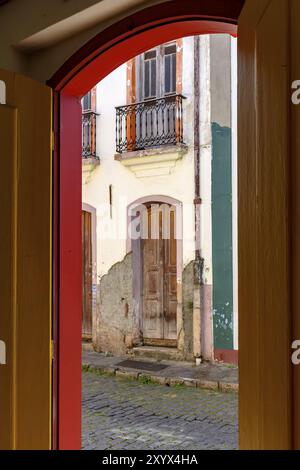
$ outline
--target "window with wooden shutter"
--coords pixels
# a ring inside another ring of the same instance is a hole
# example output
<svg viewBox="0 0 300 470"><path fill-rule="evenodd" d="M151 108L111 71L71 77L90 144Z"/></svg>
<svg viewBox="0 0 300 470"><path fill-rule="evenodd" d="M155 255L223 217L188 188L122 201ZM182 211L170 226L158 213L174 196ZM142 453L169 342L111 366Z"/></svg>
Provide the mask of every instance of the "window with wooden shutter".
<svg viewBox="0 0 300 470"><path fill-rule="evenodd" d="M150 50L144 54L144 99L156 98L156 91L157 69L157 55L156 50Z"/></svg>
<svg viewBox="0 0 300 470"><path fill-rule="evenodd" d="M171 94L176 92L176 44L171 44L173 45L168 45L164 46L164 94Z"/></svg>
<svg viewBox="0 0 300 470"><path fill-rule="evenodd" d="M91 91L89 91L82 99L82 108L83 112L86 111L90 111L91 109Z"/></svg>
<svg viewBox="0 0 300 470"><path fill-rule="evenodd" d="M81 101L82 107L82 158L94 158L98 159L96 152L96 115L97 117L96 108L96 87L95 87L90 91L83 97Z"/></svg>

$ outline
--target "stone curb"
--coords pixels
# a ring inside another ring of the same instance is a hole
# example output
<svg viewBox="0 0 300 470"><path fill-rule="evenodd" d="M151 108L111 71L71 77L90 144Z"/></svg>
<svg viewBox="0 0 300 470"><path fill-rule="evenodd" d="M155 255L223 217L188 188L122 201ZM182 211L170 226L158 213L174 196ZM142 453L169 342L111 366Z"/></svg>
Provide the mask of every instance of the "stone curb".
<svg viewBox="0 0 300 470"><path fill-rule="evenodd" d="M122 379L138 380L142 378L148 379L151 382L162 385L174 387L177 386L182 386L193 387L217 391L218 390L224 392L233 392L238 393L239 387L238 383L222 381L214 381L203 379L196 379L177 377L168 377L153 375L139 371L133 371L121 368L114 367L98 366L91 364L82 364L82 370L87 371L115 376Z"/></svg>

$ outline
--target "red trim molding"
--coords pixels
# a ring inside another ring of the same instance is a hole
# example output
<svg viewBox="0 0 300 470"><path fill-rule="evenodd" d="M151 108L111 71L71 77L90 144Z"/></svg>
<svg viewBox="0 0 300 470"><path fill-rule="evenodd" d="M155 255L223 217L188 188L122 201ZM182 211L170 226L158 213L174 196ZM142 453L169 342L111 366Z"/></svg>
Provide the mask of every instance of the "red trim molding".
<svg viewBox="0 0 300 470"><path fill-rule="evenodd" d="M60 99L60 168L59 181L54 181L60 187L59 200L60 207L58 220L59 230L59 282L58 347L58 449L63 450L81 449L81 346L82 312L82 223L81 215L82 207L81 149L82 145L81 138L82 127L81 120L81 105L78 98L61 94Z"/></svg>
<svg viewBox="0 0 300 470"><path fill-rule="evenodd" d="M233 364L238 365L238 350L232 350L220 349L216 349L214 352L214 356L216 361L223 362L229 364Z"/></svg>

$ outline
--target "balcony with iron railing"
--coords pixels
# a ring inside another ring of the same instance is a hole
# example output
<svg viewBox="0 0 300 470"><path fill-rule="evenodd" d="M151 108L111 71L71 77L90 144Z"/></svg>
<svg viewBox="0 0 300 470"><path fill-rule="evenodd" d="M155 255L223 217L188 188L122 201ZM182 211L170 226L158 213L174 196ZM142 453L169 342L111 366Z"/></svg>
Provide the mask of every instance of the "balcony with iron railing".
<svg viewBox="0 0 300 470"><path fill-rule="evenodd" d="M83 184L86 184L90 179L92 172L97 168L100 163L100 159L97 154L96 141L97 119L97 115L94 111L88 110L84 110L82 113L82 172Z"/></svg>
<svg viewBox="0 0 300 470"><path fill-rule="evenodd" d="M97 114L93 111L87 110L82 112L82 159L90 159L99 160L96 150L96 124L97 118L96 120Z"/></svg>
<svg viewBox="0 0 300 470"><path fill-rule="evenodd" d="M183 144L183 103L184 97L178 93L161 98L149 100L124 106L116 107L116 152L120 154L157 147Z"/></svg>
<svg viewBox="0 0 300 470"><path fill-rule="evenodd" d="M182 158L187 151L187 146L184 142L183 123L183 102L185 97L180 94L173 94L161 98L148 100L124 106L116 107L116 152L115 159L134 172L135 176L139 177L150 176L156 176L170 174L176 166L176 161Z"/></svg>

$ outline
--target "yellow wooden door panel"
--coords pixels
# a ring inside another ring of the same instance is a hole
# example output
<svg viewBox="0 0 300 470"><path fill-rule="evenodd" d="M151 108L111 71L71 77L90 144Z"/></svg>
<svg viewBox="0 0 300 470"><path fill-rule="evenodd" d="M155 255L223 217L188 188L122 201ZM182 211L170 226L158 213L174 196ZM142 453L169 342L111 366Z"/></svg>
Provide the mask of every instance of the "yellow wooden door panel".
<svg viewBox="0 0 300 470"><path fill-rule="evenodd" d="M288 169L289 165L288 142L289 65L288 46L289 3L284 0L263 1L259 0L247 0L240 19L238 47L239 53L239 193L239 343L240 391L239 414L240 445L242 449L288 449L292 447L291 394L290 328L291 316L289 301L289 250L288 227L288 198L289 190Z"/></svg>
<svg viewBox="0 0 300 470"><path fill-rule="evenodd" d="M11 193L15 193L15 251L10 247L7 256L7 262L12 264L15 255L15 270L12 277L15 288L16 308L15 356L4 366L0 366L0 375L5 370L14 371L15 385L12 407L15 411L14 420L14 437L9 441L16 449L48 449L51 444L51 331L51 265L52 261L51 246L51 199L51 175L52 169L51 152L51 90L44 85L25 77L11 73L0 71L0 80L5 80L7 91L7 105L15 107L16 122L13 133L7 141L7 152L10 151L9 141L16 142L16 175L11 174L6 184L7 202ZM12 299L11 290L4 293L6 305L11 305ZM1 441L0 445L1 449L8 444ZM0 230L11 230L6 225ZM6 158L1 147L2 160ZM5 207L7 213L9 208Z"/></svg>
<svg viewBox="0 0 300 470"><path fill-rule="evenodd" d="M0 229L0 322L0 340L5 341L6 353L6 361L7 365L0 365L0 414L1 418L0 435L0 449L9 449L14 447L14 425L15 411L13 407L14 402L15 372L13 368L15 361L14 349L16 344L14 340L15 335L16 309L16 293L15 272L14 265L16 252L15 247L16 238L15 233L16 226L15 222L16 200L16 139L17 131L16 114L16 109L6 106L0 106L0 126L1 158L0 185L1 190L0 207L1 218Z"/></svg>

